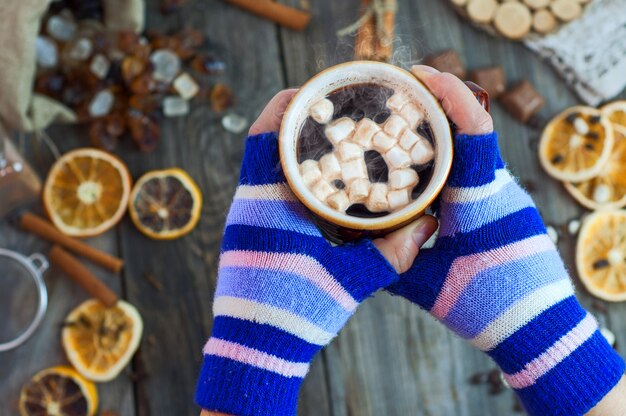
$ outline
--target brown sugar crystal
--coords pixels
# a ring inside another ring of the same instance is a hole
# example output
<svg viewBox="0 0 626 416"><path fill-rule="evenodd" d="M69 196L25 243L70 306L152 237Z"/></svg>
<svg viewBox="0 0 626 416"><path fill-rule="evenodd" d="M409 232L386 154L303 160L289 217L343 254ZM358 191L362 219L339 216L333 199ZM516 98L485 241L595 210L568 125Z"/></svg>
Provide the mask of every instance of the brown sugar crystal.
<svg viewBox="0 0 626 416"><path fill-rule="evenodd" d="M523 80L507 91L500 97L501 102L514 118L524 123L528 122L532 116L538 112L543 107L545 103L544 99L527 80Z"/></svg>
<svg viewBox="0 0 626 416"><path fill-rule="evenodd" d="M506 76L501 66L494 66L475 70L470 72L469 76L469 80L477 84L487 91L487 92L491 98L496 98L504 92L506 87Z"/></svg>
<svg viewBox="0 0 626 416"><path fill-rule="evenodd" d="M424 61L425 65L431 66L442 72L448 72L462 79L464 79L466 75L466 69L457 52L453 50L446 50L436 55L429 57Z"/></svg>

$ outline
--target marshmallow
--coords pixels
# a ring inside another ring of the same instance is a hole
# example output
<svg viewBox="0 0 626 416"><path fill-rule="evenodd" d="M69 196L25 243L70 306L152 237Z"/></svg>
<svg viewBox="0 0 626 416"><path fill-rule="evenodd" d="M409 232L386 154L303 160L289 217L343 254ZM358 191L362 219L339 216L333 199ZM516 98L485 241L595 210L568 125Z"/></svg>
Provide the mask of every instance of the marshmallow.
<svg viewBox="0 0 626 416"><path fill-rule="evenodd" d="M408 125L404 118L396 114L392 114L387 120L384 125L383 129L386 133L392 137L396 138L400 137L401 133L406 129Z"/></svg>
<svg viewBox="0 0 626 416"><path fill-rule="evenodd" d="M336 152L338 155L339 159L343 162L349 161L354 159L363 158L364 156L364 150L358 145L354 143L345 141L339 144Z"/></svg>
<svg viewBox="0 0 626 416"><path fill-rule="evenodd" d="M411 158L414 164L424 164L429 162L433 159L434 155L434 151L432 145L425 139L421 139L415 145L411 151Z"/></svg>
<svg viewBox="0 0 626 416"><path fill-rule="evenodd" d="M322 179L317 182L311 189L311 190L318 200L322 201L326 201L327 198L335 192L335 190L330 183Z"/></svg>
<svg viewBox="0 0 626 416"><path fill-rule="evenodd" d="M394 111L398 112L410 101L409 97L401 93L395 93L387 100L386 104L388 108Z"/></svg>
<svg viewBox="0 0 626 416"><path fill-rule="evenodd" d="M355 159L348 162L343 163L341 168L343 181L349 187L353 180L361 179L367 179L368 177L367 168L364 159Z"/></svg>
<svg viewBox="0 0 626 416"><path fill-rule="evenodd" d="M341 167L337 158L334 153L328 153L320 158L319 165L321 169L321 173L324 179L329 182L333 180L341 178Z"/></svg>
<svg viewBox="0 0 626 416"><path fill-rule="evenodd" d="M396 189L413 188L419 181L419 176L414 170L410 168L400 169L394 170L390 172L389 177L388 183L392 189Z"/></svg>
<svg viewBox="0 0 626 416"><path fill-rule="evenodd" d="M370 192L365 204L368 210L372 212L380 212L385 211L389 209L388 196L388 188L387 184L383 183L373 183L371 186Z"/></svg>
<svg viewBox="0 0 626 416"><path fill-rule="evenodd" d="M573 125L577 133L581 135L585 135L590 132L589 131L589 127L587 123L583 118L579 117L577 117L574 121Z"/></svg>
<svg viewBox="0 0 626 416"><path fill-rule="evenodd" d="M323 98L311 106L309 110L309 115L312 119L321 124L325 124L332 120L334 110L334 106L332 102L327 98Z"/></svg>
<svg viewBox="0 0 626 416"><path fill-rule="evenodd" d="M410 129L406 129L401 136L399 142L400 146L405 150L408 151L422 138L420 136L411 130Z"/></svg>
<svg viewBox="0 0 626 416"><path fill-rule="evenodd" d="M377 123L372 120L367 118L364 118L357 123L356 130L352 138L352 141L358 144L365 149L371 148L372 139L376 133L380 132L381 130Z"/></svg>
<svg viewBox="0 0 626 416"><path fill-rule="evenodd" d="M391 137L384 132L380 131L373 137L372 144L374 149L380 153L384 153L393 147L397 143L396 139Z"/></svg>
<svg viewBox="0 0 626 416"><path fill-rule="evenodd" d="M353 135L355 128L355 122L351 119L347 117L344 117L340 119L335 121L327 126L325 130L325 133L330 142L335 145L344 140L349 139Z"/></svg>
<svg viewBox="0 0 626 416"><path fill-rule="evenodd" d="M407 167L411 165L411 157L408 152L397 146L390 149L385 155L385 159L387 162L391 170L396 169L403 168Z"/></svg>
<svg viewBox="0 0 626 416"><path fill-rule="evenodd" d="M410 103L403 107L400 113L404 119L408 124L409 128L412 130L416 129L416 128L421 121L423 119L424 115L417 105L413 104L414 103Z"/></svg>
<svg viewBox="0 0 626 416"><path fill-rule="evenodd" d="M369 195L370 189L370 183L369 179L357 179L352 182L349 188L349 199L351 204L364 203Z"/></svg>
<svg viewBox="0 0 626 416"><path fill-rule="evenodd" d="M336 192L327 198L326 203L332 208L338 211L343 212L350 206L350 202L347 193L343 190L341 190Z"/></svg>
<svg viewBox="0 0 626 416"><path fill-rule="evenodd" d="M400 189L398 190L393 190L388 193L388 201L390 209L393 210L404 207L409 204L410 200L409 191L406 189Z"/></svg>
<svg viewBox="0 0 626 416"><path fill-rule="evenodd" d="M314 160L305 160L299 167L301 177L306 186L310 188L314 184L319 180L322 176L318 162Z"/></svg>

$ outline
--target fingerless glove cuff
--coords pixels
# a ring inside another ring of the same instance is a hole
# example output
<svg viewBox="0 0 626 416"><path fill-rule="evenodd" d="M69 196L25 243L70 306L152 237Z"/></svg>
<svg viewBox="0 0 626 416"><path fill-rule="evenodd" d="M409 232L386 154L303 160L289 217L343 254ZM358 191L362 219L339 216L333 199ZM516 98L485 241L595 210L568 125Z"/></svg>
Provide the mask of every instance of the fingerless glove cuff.
<svg viewBox="0 0 626 416"><path fill-rule="evenodd" d="M624 363L620 356L610 347L598 330L592 336L551 370L528 386L517 390L518 395L530 415L568 415L584 415L589 411L614 388L624 373ZM547 354L543 359L543 365L550 366L554 358ZM567 350L568 346L565 341L561 348Z"/></svg>
<svg viewBox="0 0 626 416"><path fill-rule="evenodd" d="M528 323L488 353L500 365L510 386L515 389L529 414L534 415L583 415L591 409L617 384L625 370L623 361L607 342L599 331L595 319L580 306L573 295L548 309Z"/></svg>
<svg viewBox="0 0 626 416"><path fill-rule="evenodd" d="M291 416L296 414L298 393L303 377L288 377L274 372L268 371L226 358L210 355L205 355L196 391L195 402L204 409L237 416L265 416L269 415L282 416Z"/></svg>

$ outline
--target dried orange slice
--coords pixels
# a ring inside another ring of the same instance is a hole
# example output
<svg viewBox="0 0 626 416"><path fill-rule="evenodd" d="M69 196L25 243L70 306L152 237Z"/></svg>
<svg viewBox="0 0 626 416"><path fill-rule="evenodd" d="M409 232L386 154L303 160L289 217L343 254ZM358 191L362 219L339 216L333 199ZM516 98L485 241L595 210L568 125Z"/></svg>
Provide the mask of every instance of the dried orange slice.
<svg viewBox="0 0 626 416"><path fill-rule="evenodd" d="M626 99L621 101L616 101L612 103L606 105L601 108L602 114L609 119L610 122L621 127L626 128Z"/></svg>
<svg viewBox="0 0 626 416"><path fill-rule="evenodd" d="M103 151L91 148L83 148L66 153L53 165L48 175L43 193L43 200L44 206L51 220L58 229L67 235L83 237L101 234L116 225L122 217L127 205L131 187L131 181L129 171L123 162L110 154Z"/></svg>
<svg viewBox="0 0 626 416"><path fill-rule="evenodd" d="M592 179L576 183L564 182L565 187L576 200L584 206L592 210L607 209L618 209L626 206L626 128L621 128L614 125L614 143L609 160L604 164L600 173Z"/></svg>
<svg viewBox="0 0 626 416"><path fill-rule="evenodd" d="M601 115L600 111L589 107L577 106L566 110L554 118L545 128L542 135L539 148L539 157L542 165L548 174L562 181L578 182L590 179L598 175L609 158L613 143L613 130L608 120Z"/></svg>
<svg viewBox="0 0 626 416"><path fill-rule="evenodd" d="M21 389L19 400L19 410L21 416L95 416L98 405L98 396L95 384L87 380L70 367L66 366L57 366L40 371L26 384Z"/></svg>
<svg viewBox="0 0 626 416"><path fill-rule="evenodd" d="M174 239L189 233L198 223L200 216L202 204L202 197L198 186L186 172L180 169L173 168L159 171L151 171L145 174L138 180L131 193L129 207L131 218L138 229L144 234L154 239Z"/></svg>
<svg viewBox="0 0 626 416"><path fill-rule="evenodd" d="M613 302L626 300L626 211L622 210L614 211L600 211L593 213L586 218L579 234L576 251L576 265L580 279L591 294L602 299Z"/></svg>
<svg viewBox="0 0 626 416"><path fill-rule="evenodd" d="M143 322L137 310L131 305L124 301L120 300L112 307L108 308L94 298L86 301L70 312L65 321L62 333L62 345L69 360L80 374L93 381L102 382L114 379L128 363L137 349L142 335L143 327Z"/></svg>

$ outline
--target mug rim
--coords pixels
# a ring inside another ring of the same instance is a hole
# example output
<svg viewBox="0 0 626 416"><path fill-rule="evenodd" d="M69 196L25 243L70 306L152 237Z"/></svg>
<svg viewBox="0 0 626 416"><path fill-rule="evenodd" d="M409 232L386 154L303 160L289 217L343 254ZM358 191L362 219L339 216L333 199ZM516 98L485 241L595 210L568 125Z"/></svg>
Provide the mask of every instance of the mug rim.
<svg viewBox="0 0 626 416"><path fill-rule="evenodd" d="M303 84L287 106L280 127L278 138L280 162L286 179L292 191L298 199L303 204L316 215L338 226L360 231L379 231L393 228L409 222L425 212L438 196L445 185L451 169L453 156L453 150L452 130L441 104L424 83L407 70L387 63L361 60L363 61L351 61L335 65L317 73ZM420 199L423 193L404 208L405 212L386 215L381 217L367 218L355 217L335 211L329 206L326 213L308 199L297 185L293 175L299 175L299 173L290 171L287 159L287 132L285 126L294 116L295 104L306 89L318 79L331 73L341 70L358 68L364 65L375 65L383 67L387 70L398 72L403 79L408 76L420 86L432 98L436 108L446 121L446 134L442 137L435 136L434 139L437 145L442 144L450 150L443 157L442 171L437 182L433 182L435 178L431 178L426 188L430 193L424 198Z"/></svg>

